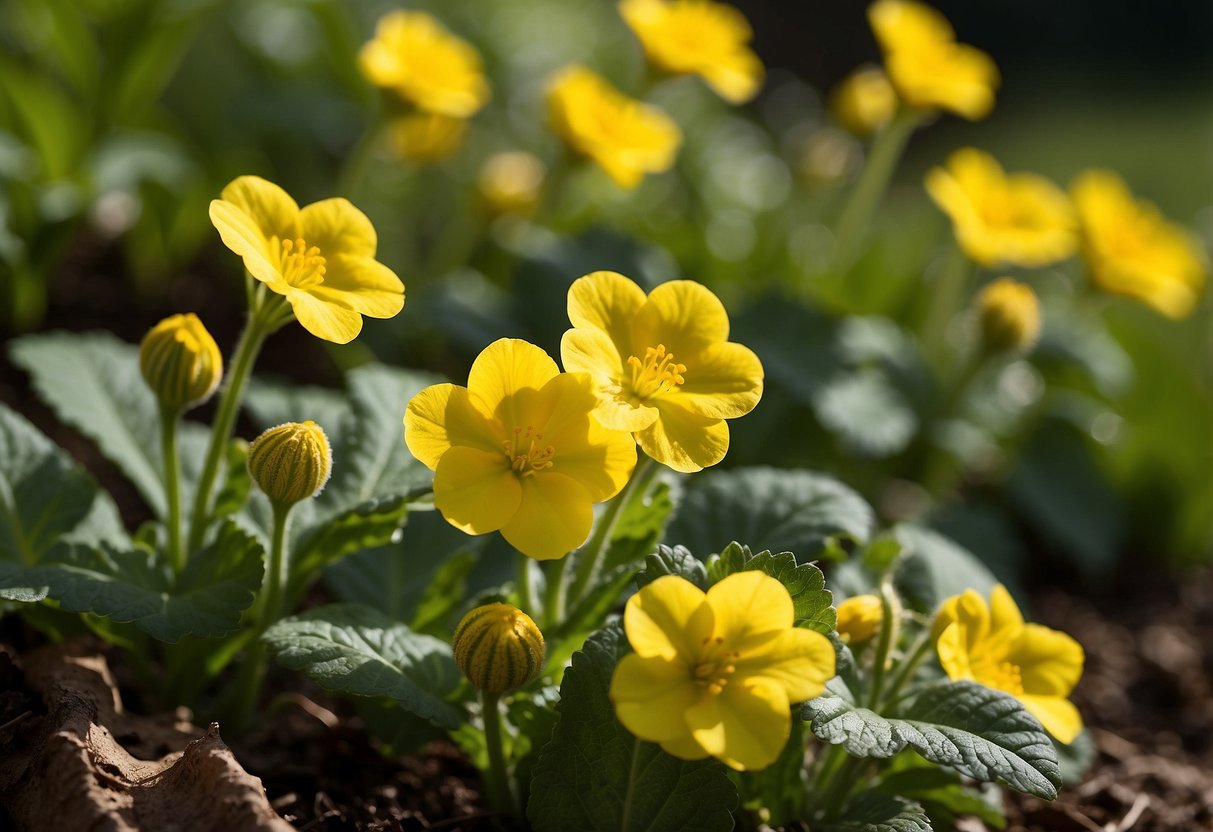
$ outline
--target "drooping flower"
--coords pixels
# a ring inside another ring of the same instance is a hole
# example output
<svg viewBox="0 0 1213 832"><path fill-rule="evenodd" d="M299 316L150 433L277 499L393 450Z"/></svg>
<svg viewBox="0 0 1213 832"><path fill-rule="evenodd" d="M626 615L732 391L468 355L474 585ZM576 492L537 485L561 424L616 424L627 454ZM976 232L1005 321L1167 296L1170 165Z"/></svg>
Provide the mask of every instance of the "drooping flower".
<svg viewBox="0 0 1213 832"><path fill-rule="evenodd" d="M851 133L861 137L870 135L888 123L893 117L897 104L897 96L885 72L878 67L864 66L854 71L837 86L831 96L831 108L840 124Z"/></svg>
<svg viewBox="0 0 1213 832"><path fill-rule="evenodd" d="M483 107L491 95L478 52L467 42L451 34L430 14L414 11L394 11L383 16L378 22L374 38L363 46L359 56L360 66L366 78L377 86L395 91L404 100L426 111L456 118L467 118Z"/></svg>
<svg viewBox="0 0 1213 832"><path fill-rule="evenodd" d="M944 16L930 6L909 0L878 0L868 8L868 19L885 58L885 66L891 81L899 96L908 106L921 110L948 110L971 120L982 119L992 110L999 75L996 65L986 52L956 42L954 31Z"/></svg>
<svg viewBox="0 0 1213 832"><path fill-rule="evenodd" d="M1164 315L1177 319L1186 317L1196 305L1207 275L1207 264L1198 243L1184 228L1166 220L1152 203L1135 200L1122 179L1110 170L1092 170L1084 173L1070 186L1080 223L1083 255L1095 283L1105 291L1135 298Z"/></svg>
<svg viewBox="0 0 1213 832"><path fill-rule="evenodd" d="M635 445L624 435L604 428L590 416L596 402L588 375L562 372L542 349L519 339L501 339L486 347L472 365L467 388L443 383L424 389L409 402L404 419L406 444L414 456L434 471L434 503L449 523L471 535L499 531L511 545L532 558L543 560L561 557L587 540L593 520L592 504L614 497L627 481L636 462Z"/></svg>
<svg viewBox="0 0 1213 832"><path fill-rule="evenodd" d="M851 644L859 644L872 638L878 630L883 619L883 606L880 596L869 594L850 596L838 604L836 629L842 641Z"/></svg>
<svg viewBox="0 0 1213 832"><path fill-rule="evenodd" d="M975 300L979 333L983 349L990 353L1013 352L1027 352L1034 346L1039 337L1041 322L1039 301L1031 286L1003 276L986 285L978 294Z"/></svg>
<svg viewBox="0 0 1213 832"><path fill-rule="evenodd" d="M302 208L280 187L257 176L241 176L230 183L210 205L209 216L228 248L242 257L248 273L288 300L300 324L315 336L337 343L347 343L360 333L363 315L376 318L391 318L401 311L404 301L404 285L392 270L375 260L378 236L368 218L344 198L325 199Z"/></svg>
<svg viewBox="0 0 1213 832"><path fill-rule="evenodd" d="M660 109L628 97L613 87L602 77L582 66L574 65L559 72L549 85L547 96L549 115L553 129L575 150L595 162L621 187L630 189L638 185L647 173L662 173L672 166L682 139L681 131L673 120Z"/></svg>
<svg viewBox="0 0 1213 832"><path fill-rule="evenodd" d="M418 165L431 164L443 161L455 153L462 144L467 128L467 120L433 113L416 112L394 118L388 128L390 148L398 158Z"/></svg>
<svg viewBox="0 0 1213 832"><path fill-rule="evenodd" d="M736 770L756 770L768 767L785 747L791 728L791 704L819 696L835 671L835 653L826 636L793 626L793 602L781 582L755 570L730 575L705 592L679 576L663 576L640 590L626 605L624 616L626 634L634 652L622 658L615 669L609 692L618 720L637 737L658 744L675 757L691 760L714 756Z"/></svg>
<svg viewBox="0 0 1213 832"><path fill-rule="evenodd" d="M764 66L748 45L753 33L746 18L734 7L711 0L622 0L619 6L621 15L640 41L650 61L659 68L672 73L700 75L722 98L734 104L744 103L756 94L764 78Z"/></svg>
<svg viewBox="0 0 1213 832"><path fill-rule="evenodd" d="M951 154L945 166L932 168L925 177L925 187L931 198L951 219L958 244L967 256L983 266L1012 265L1038 267L1065 259L1073 254L1077 245L1076 224L1072 208L1064 192L1045 177L1029 173L1006 174L994 156L974 148L963 148Z"/></svg>
<svg viewBox="0 0 1213 832"><path fill-rule="evenodd" d="M565 332L560 348L566 370L590 373L599 401L594 416L609 429L631 432L647 455L677 471L695 472L722 460L729 446L729 430L725 420L745 415L757 405L763 391L763 369L757 356L745 346L728 341L730 323L723 305L711 291L694 281L680 280L660 284L648 295L630 279L614 272L600 271L581 277L569 287L568 312L573 328Z"/></svg>
<svg viewBox="0 0 1213 832"><path fill-rule="evenodd" d="M934 625L937 652L943 668L952 681L968 680L1011 694L1060 742L1070 744L1082 729L1081 715L1067 698L1083 672L1084 654L1082 646L1067 634L1039 625L1025 622L1015 601L1003 586L997 584L991 592L989 604L973 589L944 601Z"/></svg>

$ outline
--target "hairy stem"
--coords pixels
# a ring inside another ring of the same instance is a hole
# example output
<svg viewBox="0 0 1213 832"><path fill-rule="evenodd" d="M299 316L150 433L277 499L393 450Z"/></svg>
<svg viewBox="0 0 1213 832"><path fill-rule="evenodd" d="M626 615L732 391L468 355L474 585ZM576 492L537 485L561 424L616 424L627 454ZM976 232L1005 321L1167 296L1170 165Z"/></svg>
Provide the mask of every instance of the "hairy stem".
<svg viewBox="0 0 1213 832"><path fill-rule="evenodd" d="M166 522L168 537L167 553L169 562L175 575L180 575L185 566L186 554L182 546L181 512L180 499L180 466L178 449L177 434L180 412L168 408L160 407L161 445L164 470L164 482L167 507Z"/></svg>
<svg viewBox="0 0 1213 832"><path fill-rule="evenodd" d="M483 720L489 763L487 786L491 805L495 808L514 816L515 812L503 748L502 733L502 723L499 706L499 695L482 691L481 695Z"/></svg>

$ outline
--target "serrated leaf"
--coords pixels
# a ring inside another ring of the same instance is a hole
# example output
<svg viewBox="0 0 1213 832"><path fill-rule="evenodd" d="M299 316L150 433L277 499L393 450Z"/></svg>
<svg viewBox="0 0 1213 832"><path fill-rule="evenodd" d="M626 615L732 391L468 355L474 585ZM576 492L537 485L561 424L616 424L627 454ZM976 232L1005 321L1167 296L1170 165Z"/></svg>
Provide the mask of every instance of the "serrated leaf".
<svg viewBox="0 0 1213 832"><path fill-rule="evenodd" d="M833 599L832 593L826 589L824 574L812 563L798 564L795 556L788 551L773 555L769 550L753 554L749 547L732 542L717 556L710 559L707 566L708 582L715 583L736 572L754 570L761 571L780 581L787 589L794 605L795 625L828 634L834 630L837 620L836 610L832 607Z"/></svg>
<svg viewBox="0 0 1213 832"><path fill-rule="evenodd" d="M667 575L676 575L689 581L702 590L708 589L708 578L705 564L694 556L689 550L682 546L670 546L659 545L656 552L646 556L644 568L636 577L637 587L641 588L660 577Z"/></svg>
<svg viewBox="0 0 1213 832"><path fill-rule="evenodd" d="M433 637L413 632L405 625L384 616L372 608L356 605L329 605L278 622L264 634L263 640L276 655L279 662L289 669L303 672L326 689L358 696L383 696L394 700L403 708L444 728L453 729L465 720L460 710L444 700L457 686L460 678L448 644Z"/></svg>
<svg viewBox="0 0 1213 832"><path fill-rule="evenodd" d="M820 555L830 535L845 534L862 543L870 536L875 520L873 510L858 493L832 477L805 471L755 467L702 473L689 483L665 535L666 544L682 544L694 552L712 552L729 540L745 540L752 548L794 552L807 561Z"/></svg>
<svg viewBox="0 0 1213 832"><path fill-rule="evenodd" d="M564 673L556 727L535 768L526 815L537 832L563 832L570 829L651 832L689 830L726 832L733 828L732 808L736 805L736 792L722 764L712 760L684 761L668 755L655 744L639 741L617 722L608 694L611 677L618 659L630 649L621 629L614 625L592 635Z"/></svg>
<svg viewBox="0 0 1213 832"><path fill-rule="evenodd" d="M55 565L45 571L52 595L66 611L97 614L119 623L131 623L157 639L174 643L186 635L214 639L239 630L241 615L252 603L262 583L264 552L259 542L228 520L220 526L215 541L190 558L180 576L174 580L171 569L152 552L141 548L117 549L106 545L98 548L73 545L57 552Z"/></svg>
<svg viewBox="0 0 1213 832"><path fill-rule="evenodd" d="M856 455L877 459L889 457L905 449L918 430L918 416L881 369L868 368L838 376L816 392L813 402L818 421L837 437L843 446Z"/></svg>
<svg viewBox="0 0 1213 832"><path fill-rule="evenodd" d="M946 598L960 594L970 587L986 596L998 580L975 555L955 542L933 530L912 524L900 524L894 528L894 536L901 545L903 553L897 563L894 577L896 585L911 606L923 612L932 612Z"/></svg>
<svg viewBox="0 0 1213 832"><path fill-rule="evenodd" d="M898 797L872 792L865 792L853 799L845 808L840 818L821 825L822 832L932 832L932 826L924 810L918 803Z"/></svg>
<svg viewBox="0 0 1213 832"><path fill-rule="evenodd" d="M981 781L997 781L1024 792L1046 799L1055 798L1061 777L1056 754L1048 735L1014 697L971 682L941 682L927 687L894 717L887 718L836 695L826 695L804 704L804 713L817 737L832 744L842 744L850 754L862 757L889 758L910 746L926 759Z"/></svg>

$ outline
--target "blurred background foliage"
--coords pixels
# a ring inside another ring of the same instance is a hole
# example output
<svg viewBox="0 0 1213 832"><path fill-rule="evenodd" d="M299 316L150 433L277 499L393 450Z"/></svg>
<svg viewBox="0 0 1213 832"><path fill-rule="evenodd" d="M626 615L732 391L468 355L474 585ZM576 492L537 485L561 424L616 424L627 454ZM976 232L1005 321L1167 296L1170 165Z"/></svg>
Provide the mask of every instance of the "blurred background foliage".
<svg viewBox="0 0 1213 832"><path fill-rule="evenodd" d="M404 278L409 298L400 318L369 324L358 343L328 351L332 366L348 368L372 358L461 377L479 349L500 336L528 338L556 355L567 321L564 290L573 279L593 269L616 269L647 285L683 276L708 284L729 307L736 339L757 350L768 373L763 403L735 426L727 465L772 464L828 470L862 491L887 519L926 520L983 556L1003 579L1014 580L1029 566L1059 579L1098 580L1125 563L1178 567L1213 560L1213 325L1208 289L1195 314L1175 322L1128 299L1095 294L1076 259L1037 270L981 270L981 283L1004 272L1029 281L1041 297L1045 320L1041 343L1031 355L983 365L966 386L957 379L969 332L962 313L940 334L922 329L930 282L952 255L951 227L922 189L923 173L966 144L992 152L1008 169L1037 171L1064 185L1085 167L1110 167L1172 219L1213 240L1213 10L1208 3L939 3L963 39L991 53L1004 76L993 115L976 124L945 116L915 133L859 257L844 274L830 269L834 217L864 159L865 146L833 123L824 96L848 71L879 57L860 4L742 2L769 74L761 95L744 108L726 105L696 78L656 78L613 4L602 0L474 0L416 3L480 51L493 93L448 159L395 152L386 126L401 106L362 78L356 56L392 2L319 0L8 0L0 6L0 275L5 335L55 325L55 286L70 272L155 319L156 311L195 304L199 277L238 315L241 285L207 218L207 204L234 176L254 172L281 184L302 204L336 194L349 197L372 218L380 234L380 258ZM671 113L686 136L674 170L627 192L567 152L548 127L543 88L551 72L575 60ZM522 149L547 167L542 198L530 213L495 213L476 183L490 155Z"/></svg>

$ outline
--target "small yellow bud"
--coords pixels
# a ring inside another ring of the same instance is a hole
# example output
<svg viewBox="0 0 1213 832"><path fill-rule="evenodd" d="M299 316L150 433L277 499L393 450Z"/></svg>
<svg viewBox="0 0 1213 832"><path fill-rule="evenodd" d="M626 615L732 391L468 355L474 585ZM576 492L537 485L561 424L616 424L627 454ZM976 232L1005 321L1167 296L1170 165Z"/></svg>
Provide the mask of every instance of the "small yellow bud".
<svg viewBox="0 0 1213 832"><path fill-rule="evenodd" d="M983 349L990 353L1011 352L1027 352L1034 346L1039 336L1041 323L1038 298L1029 285L1004 277L991 282L979 292L975 302L980 337Z"/></svg>
<svg viewBox="0 0 1213 832"><path fill-rule="evenodd" d="M857 69L837 86L831 96L831 107L840 125L857 136L864 137L873 133L891 120L897 105L897 95L884 71L876 67L867 66Z"/></svg>
<svg viewBox="0 0 1213 832"><path fill-rule="evenodd" d="M874 636L883 620L882 605L880 596L869 594L848 597L837 606L837 620L836 629L842 641L851 644L857 644L868 640Z"/></svg>
<svg viewBox="0 0 1213 832"><path fill-rule="evenodd" d="M210 397L219 385L223 370L222 356L215 341L195 313L173 315L163 320L145 335L140 346L140 367L143 377L163 407L172 411L181 411L200 404Z"/></svg>
<svg viewBox="0 0 1213 832"><path fill-rule="evenodd" d="M483 202L489 212L496 215L507 214L530 214L537 206L546 174L545 168L541 161L532 154L522 151L496 153L486 161L479 172L478 187Z"/></svg>
<svg viewBox="0 0 1213 832"><path fill-rule="evenodd" d="M252 442L248 452L248 469L252 478L276 506L289 506L318 494L329 478L331 471L331 449L324 431L311 420L301 423L288 423L266 430Z"/></svg>
<svg viewBox="0 0 1213 832"><path fill-rule="evenodd" d="M466 119L431 113L422 112L401 116L393 120L389 128L390 148L397 158L418 165L436 164L452 156L462 145L467 126Z"/></svg>
<svg viewBox="0 0 1213 832"><path fill-rule="evenodd" d="M455 662L478 690L494 695L523 686L535 678L542 669L545 653L545 643L542 634L532 619L519 609L504 603L493 603L475 608L466 614L456 627L452 640Z"/></svg>

